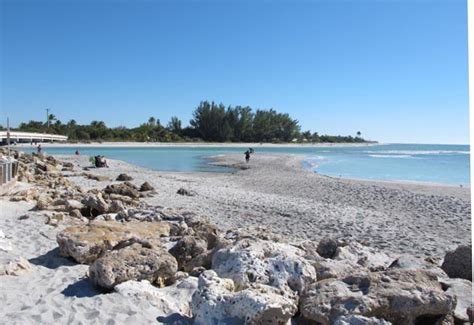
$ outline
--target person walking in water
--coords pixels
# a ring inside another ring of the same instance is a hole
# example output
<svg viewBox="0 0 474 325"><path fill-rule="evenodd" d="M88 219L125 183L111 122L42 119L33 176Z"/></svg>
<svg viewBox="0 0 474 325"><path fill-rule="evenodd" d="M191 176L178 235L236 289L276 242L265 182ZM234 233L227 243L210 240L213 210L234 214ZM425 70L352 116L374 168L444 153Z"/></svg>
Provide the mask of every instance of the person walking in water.
<svg viewBox="0 0 474 325"><path fill-rule="evenodd" d="M250 157L250 152L248 149L245 153L245 159L248 164Z"/></svg>
<svg viewBox="0 0 474 325"><path fill-rule="evenodd" d="M37 152L39 155L42 151L42 148L40 143L37 147Z"/></svg>

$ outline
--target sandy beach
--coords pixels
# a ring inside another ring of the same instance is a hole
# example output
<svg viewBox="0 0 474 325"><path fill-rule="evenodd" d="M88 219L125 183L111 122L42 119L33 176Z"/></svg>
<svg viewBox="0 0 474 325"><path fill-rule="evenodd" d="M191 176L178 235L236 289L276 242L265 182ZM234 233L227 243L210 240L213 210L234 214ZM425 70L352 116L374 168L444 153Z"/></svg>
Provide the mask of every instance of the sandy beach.
<svg viewBox="0 0 474 325"><path fill-rule="evenodd" d="M446 252L461 244L471 245L470 189L449 186L362 181L330 178L301 169L301 157L286 155L263 155L255 154L248 165L243 162L241 155L216 156L213 163L236 168L234 173L175 173L154 171L115 160L108 160L109 168L91 169L92 174L114 178L123 172L134 178L130 182L138 186L147 180L156 190L157 194L142 199L150 205L190 211L207 216L222 231L258 227L282 236L290 243L296 245L306 240L317 241L327 237L343 240L357 240L395 256L408 255L440 261ZM2 276L0 295L3 307L0 312L0 324L142 324L155 322L157 316L163 316L170 310L154 301L137 297L127 297L117 292L102 294L85 278L89 267L59 256L56 235L66 227L79 221L68 218L54 227L46 223L45 212L33 210L34 202L10 202L11 194L0 198L0 227L6 238L0 240L8 241L14 253L27 259L35 270L20 277ZM74 174L90 165L87 156L56 156L59 160L73 163L75 172L69 172L68 180L86 190L95 188L100 189L116 181L98 181ZM31 187L31 183L17 183L10 189L10 193ZM175 192L181 188L194 192L194 196L179 195Z"/></svg>
<svg viewBox="0 0 474 325"><path fill-rule="evenodd" d="M94 170L97 174L114 178L121 173L127 173L135 179L131 182L138 185L148 180L158 191L158 195L146 200L149 204L175 208L185 208L207 215L223 230L251 226L263 226L273 232L287 236L293 241L318 240L326 236L335 237L349 237L359 240L368 241L371 245L398 253L409 253L419 257L428 256L442 257L445 252L459 244L469 244L471 239L470 204L470 189L451 186L362 181L333 178L312 173L301 168L301 157L277 155L254 155L249 165L243 164L241 155L230 155L217 158L217 164L236 167L236 172L231 174L215 173L182 173L160 172L138 167L121 161L110 160L110 168ZM86 188L103 188L106 183L71 177L73 181ZM89 164L87 157L58 156L83 167ZM177 196L176 190L181 187L197 192L195 197Z"/></svg>

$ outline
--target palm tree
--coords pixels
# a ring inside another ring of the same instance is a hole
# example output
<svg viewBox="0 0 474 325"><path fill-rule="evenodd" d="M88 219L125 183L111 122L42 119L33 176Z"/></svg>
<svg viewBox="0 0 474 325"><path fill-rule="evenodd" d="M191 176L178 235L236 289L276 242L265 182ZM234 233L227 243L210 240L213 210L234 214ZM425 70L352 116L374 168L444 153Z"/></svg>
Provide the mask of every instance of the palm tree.
<svg viewBox="0 0 474 325"><path fill-rule="evenodd" d="M72 119L67 123L69 127L70 126L76 126L77 124L77 122L73 119Z"/></svg>
<svg viewBox="0 0 474 325"><path fill-rule="evenodd" d="M361 132L359 131L357 131L357 137L360 137L361 136Z"/></svg>
<svg viewBox="0 0 474 325"><path fill-rule="evenodd" d="M156 126L156 119L154 117L150 117L148 120L148 124L152 126Z"/></svg>
<svg viewBox="0 0 474 325"><path fill-rule="evenodd" d="M48 117L48 121L53 121L57 120L56 116L53 114L49 114Z"/></svg>

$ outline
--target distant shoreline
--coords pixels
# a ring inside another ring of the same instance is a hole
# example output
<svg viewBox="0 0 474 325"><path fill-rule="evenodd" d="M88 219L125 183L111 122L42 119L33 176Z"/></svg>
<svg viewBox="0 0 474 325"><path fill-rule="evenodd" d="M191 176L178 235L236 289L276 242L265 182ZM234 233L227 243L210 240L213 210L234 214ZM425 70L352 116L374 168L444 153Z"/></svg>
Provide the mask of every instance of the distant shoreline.
<svg viewBox="0 0 474 325"><path fill-rule="evenodd" d="M271 147L275 148L296 147L359 147L379 145L386 145L382 143L283 143L279 144L271 143L219 143L205 142L201 143L189 142L107 142L75 143L50 143L44 142L39 144L43 147L69 147L73 148L78 147L137 147L148 147L152 148L157 147L225 147L248 148L252 147L257 148L266 148ZM28 143L21 143L11 147L35 147Z"/></svg>

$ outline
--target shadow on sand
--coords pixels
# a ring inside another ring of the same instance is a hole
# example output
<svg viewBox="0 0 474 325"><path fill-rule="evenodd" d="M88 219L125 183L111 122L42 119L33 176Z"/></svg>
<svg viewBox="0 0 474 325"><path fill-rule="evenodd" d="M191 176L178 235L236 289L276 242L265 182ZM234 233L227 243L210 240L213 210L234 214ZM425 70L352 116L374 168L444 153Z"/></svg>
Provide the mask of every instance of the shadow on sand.
<svg viewBox="0 0 474 325"><path fill-rule="evenodd" d="M193 324L193 319L189 317L182 315L178 313L174 313L167 316L163 316L157 317L158 324L159 323L163 324L176 325L189 325Z"/></svg>
<svg viewBox="0 0 474 325"><path fill-rule="evenodd" d="M42 266L51 269L55 269L62 266L72 266L78 264L67 258L63 257L59 255L59 248L57 247L44 254L34 258L29 259L29 262L33 264Z"/></svg>
<svg viewBox="0 0 474 325"><path fill-rule="evenodd" d="M97 295L109 293L108 291L102 291L95 287L88 278L84 278L72 284L67 287L61 292L64 296L69 297L75 297L80 298L89 297L93 297Z"/></svg>

